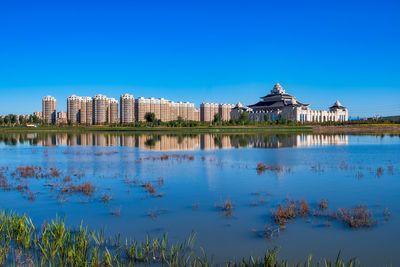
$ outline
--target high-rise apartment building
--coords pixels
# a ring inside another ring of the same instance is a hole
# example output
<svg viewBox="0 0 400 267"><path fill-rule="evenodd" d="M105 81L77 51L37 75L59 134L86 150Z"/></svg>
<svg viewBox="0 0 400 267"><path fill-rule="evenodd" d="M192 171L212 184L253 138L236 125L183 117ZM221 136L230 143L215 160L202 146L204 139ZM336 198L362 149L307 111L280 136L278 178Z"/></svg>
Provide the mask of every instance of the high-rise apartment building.
<svg viewBox="0 0 400 267"><path fill-rule="evenodd" d="M99 94L93 97L81 97L76 95L72 95L67 98L67 120L73 123L79 123L89 125L95 124L98 125L116 123L132 123L136 121L146 121L145 114L149 112L154 113L156 118L165 122L181 119L187 121L202 121L209 122L213 120L215 114L220 114L222 120L230 120L230 109L232 105L226 104L202 103L200 109L196 109L193 103L185 102L175 102L163 99L147 98L140 97L135 99L133 95L125 94L120 96L120 102L113 98L108 98L103 95ZM49 96L43 99L43 113L48 117L52 109L51 103L54 103L54 110L55 112L55 99ZM52 122L56 122L57 116L54 112Z"/></svg>
<svg viewBox="0 0 400 267"><path fill-rule="evenodd" d="M93 124L98 125L106 124L107 122L108 102L109 104L107 97L103 95L99 94L93 97Z"/></svg>
<svg viewBox="0 0 400 267"><path fill-rule="evenodd" d="M134 96L129 94L125 94L120 96L120 120L121 124L131 123L135 122L135 103Z"/></svg>
<svg viewBox="0 0 400 267"><path fill-rule="evenodd" d="M200 121L205 122L210 122L214 120L216 114L219 114L220 118L220 120L225 121L227 121L231 119L230 114L231 111L234 106L235 105L227 104L206 103L201 103L200 108Z"/></svg>
<svg viewBox="0 0 400 267"><path fill-rule="evenodd" d="M200 120L203 122L209 122L211 121L210 112L211 108L210 106L211 104L209 103L201 103L200 106Z"/></svg>
<svg viewBox="0 0 400 267"><path fill-rule="evenodd" d="M161 110L160 105L161 101L159 99L151 98L149 99L150 105L150 112L151 112L155 114L156 119L161 119Z"/></svg>
<svg viewBox="0 0 400 267"><path fill-rule="evenodd" d="M159 99L160 103L160 120L164 122L168 122L169 120L169 105L168 101L162 98Z"/></svg>
<svg viewBox="0 0 400 267"><path fill-rule="evenodd" d="M185 102L185 103L187 110L187 120L192 121L194 121L194 105L193 103Z"/></svg>
<svg viewBox="0 0 400 267"><path fill-rule="evenodd" d="M33 115L39 118L39 119L43 119L43 112L34 112Z"/></svg>
<svg viewBox="0 0 400 267"><path fill-rule="evenodd" d="M66 123L68 122L67 117L67 112L63 111L59 111L61 112L57 112L57 120L56 118L57 123Z"/></svg>
<svg viewBox="0 0 400 267"><path fill-rule="evenodd" d="M107 101L108 101L107 110L107 123L111 124L120 122L119 121L118 114L119 113L118 110L119 102L114 98L108 98Z"/></svg>
<svg viewBox="0 0 400 267"><path fill-rule="evenodd" d="M150 112L150 100L142 97L138 97L140 98L135 99L135 114L137 121L146 121L145 117L145 113Z"/></svg>
<svg viewBox="0 0 400 267"><path fill-rule="evenodd" d="M43 98L42 103L42 108L43 120L47 123L56 123L56 100L54 97L50 96L47 96Z"/></svg>
<svg viewBox="0 0 400 267"><path fill-rule="evenodd" d="M90 97L81 97L81 101L80 118L80 123L83 124L92 125L93 123L93 99Z"/></svg>
<svg viewBox="0 0 400 267"><path fill-rule="evenodd" d="M192 120L197 121L201 121L201 117L200 115L201 111L200 113L200 108L195 108L194 111L194 117L193 117L194 119Z"/></svg>
<svg viewBox="0 0 400 267"><path fill-rule="evenodd" d="M221 121L229 121L231 118L230 114L232 109L236 106L232 104L219 104L218 109L219 107L219 111Z"/></svg>
<svg viewBox="0 0 400 267"><path fill-rule="evenodd" d="M72 123L80 123L80 119L81 101L81 97L74 95L73 95L67 98L67 120Z"/></svg>

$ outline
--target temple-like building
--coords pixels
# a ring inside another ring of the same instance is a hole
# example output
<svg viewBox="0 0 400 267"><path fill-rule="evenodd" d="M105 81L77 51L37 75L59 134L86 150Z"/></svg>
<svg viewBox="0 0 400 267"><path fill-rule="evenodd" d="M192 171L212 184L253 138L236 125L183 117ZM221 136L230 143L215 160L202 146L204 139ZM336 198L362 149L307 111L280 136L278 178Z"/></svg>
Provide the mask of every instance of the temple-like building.
<svg viewBox="0 0 400 267"><path fill-rule="evenodd" d="M286 93L285 91L279 83L277 83L268 95L261 97L262 100L255 104L244 107L239 103L231 110L231 118L238 118L241 112L247 112L251 121L261 121L283 119L294 121L307 122L348 121L348 112L347 108L341 105L339 101L336 101L334 105L325 111L316 111L309 108L310 104L305 104L295 99L295 97Z"/></svg>

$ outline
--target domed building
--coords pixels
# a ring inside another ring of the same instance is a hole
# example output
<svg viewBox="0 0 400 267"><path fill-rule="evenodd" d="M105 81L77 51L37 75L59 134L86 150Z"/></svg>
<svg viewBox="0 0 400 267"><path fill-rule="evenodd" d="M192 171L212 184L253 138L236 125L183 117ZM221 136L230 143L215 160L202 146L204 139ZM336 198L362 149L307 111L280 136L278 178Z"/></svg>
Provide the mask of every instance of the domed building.
<svg viewBox="0 0 400 267"><path fill-rule="evenodd" d="M261 121L283 119L294 121L307 122L348 121L348 111L346 107L342 106L340 102L336 101L333 106L326 111L317 111L309 109L310 104L305 104L299 101L293 96L287 93L278 82L273 88L267 96L260 97L262 100L253 105L249 105L246 109L238 105L232 109L231 115L232 119L238 117L241 112L247 112L249 115L249 119L253 121Z"/></svg>

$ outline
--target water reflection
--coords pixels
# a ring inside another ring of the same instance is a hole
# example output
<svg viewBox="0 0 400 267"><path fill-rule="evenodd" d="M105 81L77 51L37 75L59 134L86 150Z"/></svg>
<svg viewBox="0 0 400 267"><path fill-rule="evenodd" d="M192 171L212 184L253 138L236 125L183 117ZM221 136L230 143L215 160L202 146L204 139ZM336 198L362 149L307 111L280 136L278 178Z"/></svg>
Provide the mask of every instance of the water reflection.
<svg viewBox="0 0 400 267"><path fill-rule="evenodd" d="M108 133L71 133L65 134L59 133L55 134L45 133L17 133L13 134L0 134L0 144L16 146L14 145L29 143L30 145L53 146L111 146L134 147L142 148L155 151L193 150L200 149L206 150L240 148L246 147L251 148L271 148L294 147L303 147L321 145L348 145L348 135L342 134L327 135L317 134L156 134Z"/></svg>

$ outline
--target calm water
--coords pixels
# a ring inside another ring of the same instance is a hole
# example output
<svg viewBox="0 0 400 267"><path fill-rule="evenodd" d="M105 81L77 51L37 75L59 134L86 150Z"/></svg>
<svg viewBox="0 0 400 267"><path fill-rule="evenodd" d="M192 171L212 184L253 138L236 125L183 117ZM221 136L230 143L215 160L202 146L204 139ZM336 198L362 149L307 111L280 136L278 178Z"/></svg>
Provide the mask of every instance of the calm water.
<svg viewBox="0 0 400 267"><path fill-rule="evenodd" d="M14 183L13 189L0 191L0 208L29 214L38 225L59 215L65 216L68 224L79 225L82 221L93 229L105 229L107 233L114 234L120 232L123 236L141 239L147 234L157 236L167 232L171 239L183 239L193 231L198 233L197 246L202 248L218 262L236 257L263 254L267 248L280 248L280 257L302 262L310 252L315 257L335 257L340 249L346 258L356 256L365 264L372 266L387 264L400 265L400 258L396 255L400 249L400 204L399 200L400 184L400 136L388 136L315 135L311 134L287 135L229 135L207 134L173 135L96 134L0 134L0 165L7 169L2 171L9 183ZM286 198L305 199L313 210L320 199L328 199L330 209L351 208L359 204L367 205L379 222L375 227L367 229L350 229L340 222L331 222L329 226L326 221L313 218L295 220L286 225L286 229L270 238L258 236L268 225L275 230L271 214ZM62 173L59 178L37 179L22 179L12 178L12 173L17 166L41 166L43 173L55 167ZM62 193L56 186L71 183L78 185L90 181L96 190L92 195ZM235 205L231 214L227 214L214 206L228 199ZM273 165L275 170L258 173L256 167L259 162ZM149 181L155 186L155 194L147 193L140 184ZM104 203L100 201L103 196L112 196L110 203ZM16 189L18 183L27 184L27 189ZM120 210L119 216L111 215L111 210ZM385 207L391 212L390 216L384 214Z"/></svg>

